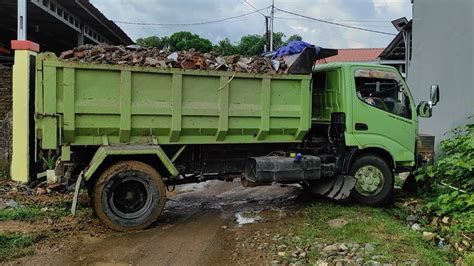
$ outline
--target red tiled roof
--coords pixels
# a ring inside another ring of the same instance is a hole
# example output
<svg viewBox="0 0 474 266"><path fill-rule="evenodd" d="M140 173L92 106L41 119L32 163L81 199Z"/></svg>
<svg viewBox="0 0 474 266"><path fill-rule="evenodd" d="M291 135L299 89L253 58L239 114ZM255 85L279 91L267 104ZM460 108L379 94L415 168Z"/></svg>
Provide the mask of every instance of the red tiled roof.
<svg viewBox="0 0 474 266"><path fill-rule="evenodd" d="M316 64L321 64L335 62L357 62L376 61L377 59L384 49L385 48L354 48L350 49L338 49L338 54L334 56L322 59L316 61Z"/></svg>

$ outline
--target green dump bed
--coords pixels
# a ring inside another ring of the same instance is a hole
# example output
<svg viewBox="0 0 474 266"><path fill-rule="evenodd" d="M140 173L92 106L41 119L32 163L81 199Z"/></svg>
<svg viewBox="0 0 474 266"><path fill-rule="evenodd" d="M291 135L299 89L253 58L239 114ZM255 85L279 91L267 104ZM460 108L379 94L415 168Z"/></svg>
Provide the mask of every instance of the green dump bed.
<svg viewBox="0 0 474 266"><path fill-rule="evenodd" d="M37 136L43 149L55 149L62 144L79 145L126 144L130 143L185 144L248 143L285 142L299 142L310 128L311 122L311 100L310 83L311 75L279 75L234 73L230 72L189 70L97 64L87 64L59 61L53 54L45 53L37 58L35 99Z"/></svg>

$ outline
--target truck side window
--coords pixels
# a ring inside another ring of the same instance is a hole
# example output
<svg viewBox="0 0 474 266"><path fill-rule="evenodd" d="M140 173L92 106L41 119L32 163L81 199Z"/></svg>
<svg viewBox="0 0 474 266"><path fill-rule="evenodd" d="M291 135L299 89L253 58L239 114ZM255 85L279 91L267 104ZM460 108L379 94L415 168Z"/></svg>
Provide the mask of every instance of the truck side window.
<svg viewBox="0 0 474 266"><path fill-rule="evenodd" d="M355 77L356 89L356 93L359 99L367 104L402 117L409 119L412 117L409 98L406 93L404 87L397 80L391 79L372 78L366 77Z"/></svg>
<svg viewBox="0 0 474 266"><path fill-rule="evenodd" d="M326 72L318 72L314 74L313 75L313 82L312 80L313 91L322 91L326 90Z"/></svg>

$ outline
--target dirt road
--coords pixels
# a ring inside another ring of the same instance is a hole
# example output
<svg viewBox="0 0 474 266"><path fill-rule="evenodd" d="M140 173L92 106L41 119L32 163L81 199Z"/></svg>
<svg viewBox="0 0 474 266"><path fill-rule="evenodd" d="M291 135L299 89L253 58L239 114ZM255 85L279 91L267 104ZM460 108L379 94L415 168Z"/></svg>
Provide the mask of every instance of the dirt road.
<svg viewBox="0 0 474 266"><path fill-rule="evenodd" d="M204 183L181 186L176 193L170 196L164 212L158 222L148 230L132 233L120 233L110 232L100 237L81 236L66 243L60 248L54 247L37 250L36 255L23 258L15 262L22 264L55 265L115 265L119 264L128 265L192 265L215 264L235 264L235 257L231 256L232 250L226 251L226 248L232 249L232 245L223 242L229 241L226 235L235 233L235 231L244 230L247 225L238 225L237 220L241 223L251 222L263 218L254 211L265 211L275 213L281 216L287 208L298 204L304 201L304 197L300 188L294 187L282 187L278 185L262 187L246 188L242 187L239 182L226 183L219 181L211 181Z"/></svg>

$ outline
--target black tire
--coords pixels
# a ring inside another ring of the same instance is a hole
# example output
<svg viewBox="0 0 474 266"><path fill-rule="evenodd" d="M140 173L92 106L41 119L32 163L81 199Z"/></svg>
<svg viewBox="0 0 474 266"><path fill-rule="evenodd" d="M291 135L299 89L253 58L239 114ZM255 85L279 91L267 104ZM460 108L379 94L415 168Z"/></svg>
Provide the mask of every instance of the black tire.
<svg viewBox="0 0 474 266"><path fill-rule="evenodd" d="M356 184L351 193L351 198L357 202L365 205L376 206L386 203L391 197L394 187L394 177L393 173L385 161L377 155L362 155L356 159L350 170L350 175L356 177ZM363 175L365 168L369 175L373 172L375 176L380 176L380 183L374 184L374 179L369 179L369 188L371 189L364 190L363 187L367 188L367 184L362 185L364 181L359 181L362 179L357 179L357 176ZM375 186L375 190L371 191Z"/></svg>
<svg viewBox="0 0 474 266"><path fill-rule="evenodd" d="M160 175L154 168L149 165L139 161L121 161L112 165L100 175L94 184L92 200L94 209L97 216L109 227L118 231L134 231L143 229L149 226L157 220L163 210L166 200L166 193L165 186Z"/></svg>

